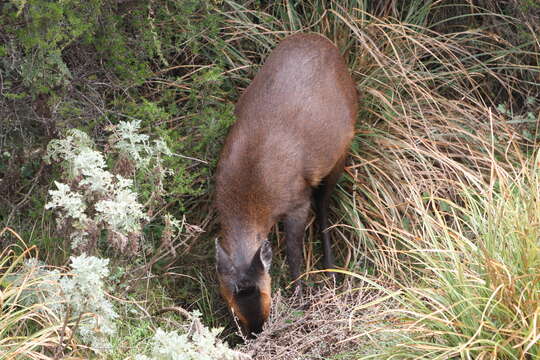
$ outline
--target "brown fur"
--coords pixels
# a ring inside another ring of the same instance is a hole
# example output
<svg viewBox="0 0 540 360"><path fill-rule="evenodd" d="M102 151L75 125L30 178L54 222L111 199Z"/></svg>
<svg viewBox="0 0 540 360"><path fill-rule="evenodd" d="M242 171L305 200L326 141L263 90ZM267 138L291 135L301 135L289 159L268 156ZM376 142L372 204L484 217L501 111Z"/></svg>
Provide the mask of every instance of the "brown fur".
<svg viewBox="0 0 540 360"><path fill-rule="evenodd" d="M266 321L270 306L270 279L267 273L261 274L252 271L254 258L271 228L279 219L284 219L289 267L293 276L298 277L302 260L301 243L313 188L321 187L320 205L323 215L322 224L326 224L326 211L329 195L342 170L344 158L353 135L357 109L357 94L346 65L337 48L325 37L315 34L298 34L285 39L274 49L257 75L238 101L235 112L237 120L230 130L218 164L216 183L216 203L222 227L222 237L218 245L223 249L221 263L233 270L218 272L223 296L238 317L243 326L249 329L253 319L247 318L237 306L233 289L242 281L252 282L260 292L261 312ZM325 236L325 264L330 268L333 262L329 242Z"/></svg>

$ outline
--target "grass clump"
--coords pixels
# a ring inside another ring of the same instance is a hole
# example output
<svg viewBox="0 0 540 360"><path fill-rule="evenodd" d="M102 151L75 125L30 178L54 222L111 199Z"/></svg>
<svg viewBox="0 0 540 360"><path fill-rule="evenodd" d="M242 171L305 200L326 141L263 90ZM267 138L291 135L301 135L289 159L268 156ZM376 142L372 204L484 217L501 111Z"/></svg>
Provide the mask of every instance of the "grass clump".
<svg viewBox="0 0 540 360"><path fill-rule="evenodd" d="M108 339L115 333L114 320L117 316L110 301L105 297L103 279L108 274L107 261L92 257L81 256L72 258L71 272L62 271L40 263L37 259L35 249L30 248L22 251L11 246L2 252L0 258L0 305L2 306L0 316L0 357L8 359L28 358L35 359L46 359L71 356L84 353L87 348L97 353L105 353L111 349ZM11 229L5 228L0 235Z"/></svg>
<svg viewBox="0 0 540 360"><path fill-rule="evenodd" d="M540 178L539 159L536 155L521 168L506 171L494 161L491 181L481 192L463 184L460 188L462 205L433 196L423 197L424 202L417 209L424 225L412 231L394 235L397 242L403 243L403 255L409 258L413 275L409 280L403 279L401 283L401 306L393 314L398 318L394 324L407 338L391 349L383 349L377 358L447 359L457 357L464 359L532 359L540 356L540 328L537 320L540 314L540 218Z"/></svg>
<svg viewBox="0 0 540 360"><path fill-rule="evenodd" d="M13 281L18 269L32 250L26 250L20 254L12 248L6 248L0 254L0 357L8 359L15 358L40 359L44 358L43 352L48 350L53 352L59 344L59 333L62 328L62 321L56 317L49 305L41 303L29 303L23 300L22 294L30 289L45 283L48 279L29 276L19 278L18 282ZM4 234L9 229L4 229L0 232L0 236Z"/></svg>

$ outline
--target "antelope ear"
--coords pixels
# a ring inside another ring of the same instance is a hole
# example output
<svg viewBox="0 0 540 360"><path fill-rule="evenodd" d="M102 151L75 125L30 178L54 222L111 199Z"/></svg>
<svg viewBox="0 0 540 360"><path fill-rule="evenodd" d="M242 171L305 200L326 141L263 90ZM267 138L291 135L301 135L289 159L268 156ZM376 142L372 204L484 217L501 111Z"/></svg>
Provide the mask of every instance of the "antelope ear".
<svg viewBox="0 0 540 360"><path fill-rule="evenodd" d="M216 250L216 269L219 274L226 275L232 275L235 271L233 264L230 257L227 253L221 246L217 238L216 238L215 242Z"/></svg>
<svg viewBox="0 0 540 360"><path fill-rule="evenodd" d="M261 246L257 251L252 261L251 267L255 273L268 272L270 268L272 259L272 251L271 246L268 240L264 240Z"/></svg>

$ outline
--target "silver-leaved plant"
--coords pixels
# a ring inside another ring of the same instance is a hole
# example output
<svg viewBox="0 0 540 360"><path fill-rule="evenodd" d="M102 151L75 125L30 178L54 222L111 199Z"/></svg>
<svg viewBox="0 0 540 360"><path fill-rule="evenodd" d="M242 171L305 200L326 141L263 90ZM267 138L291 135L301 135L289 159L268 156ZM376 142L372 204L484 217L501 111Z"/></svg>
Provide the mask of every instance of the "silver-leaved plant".
<svg viewBox="0 0 540 360"><path fill-rule="evenodd" d="M56 189L49 190L51 198L44 208L56 210L58 228L66 231L71 242L72 248L81 252L90 251L95 247L103 229L107 231L107 239L111 245L122 253L135 253L139 247L142 236L142 226L149 220L148 211L139 201L132 179L124 177L133 172L125 171L123 175L108 169L107 160L102 152L96 150L94 142L82 131L71 129L63 139L52 140L48 145L45 160L49 162L60 162L64 170L64 182L55 182ZM151 181L158 197L163 191L163 179L170 171L163 167L161 158L172 154L163 140L150 141L147 135L139 134L140 121L132 122L121 122L115 127L110 128L113 132L109 139L110 147L118 159L118 163L122 163L124 168L145 170L154 177Z"/></svg>

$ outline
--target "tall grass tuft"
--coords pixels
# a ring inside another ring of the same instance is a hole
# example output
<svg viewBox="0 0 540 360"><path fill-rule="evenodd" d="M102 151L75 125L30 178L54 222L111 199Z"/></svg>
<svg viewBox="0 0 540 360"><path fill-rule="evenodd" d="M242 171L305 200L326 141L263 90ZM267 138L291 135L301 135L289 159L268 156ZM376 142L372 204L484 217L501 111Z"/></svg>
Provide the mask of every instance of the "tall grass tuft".
<svg viewBox="0 0 540 360"><path fill-rule="evenodd" d="M61 334L64 327L63 319L59 319L51 308L51 304L27 301L28 293L48 282L46 277L35 276L38 267L30 268L25 277L18 277L18 271L23 264L24 260L33 256L36 251L36 248L17 249L13 247L7 247L0 254L0 359L52 359L63 338ZM9 228L4 228L0 233L0 238L7 232L12 232L14 236L19 236ZM66 341L70 338L66 336Z"/></svg>
<svg viewBox="0 0 540 360"><path fill-rule="evenodd" d="M540 357L540 242L540 158L538 153L520 169L504 170L494 162L491 182L482 191L463 184L459 188L463 204L458 204L435 196L417 197L424 201L416 207L424 223L413 231L394 235L396 241L403 244L403 254L414 263L417 273L402 281L401 307L392 313L398 320L384 330L406 335L399 345L386 349L376 358L443 359L453 358L470 359L535 359Z"/></svg>
<svg viewBox="0 0 540 360"><path fill-rule="evenodd" d="M486 94L485 84L493 83L498 89L511 89L513 80L505 76L499 69L514 67L513 56L501 55L495 63L486 63L483 58L493 58L503 45L495 42L491 48L485 47L485 43L492 43L488 34L477 30L446 34L438 33L423 25L427 20L414 17L419 24L397 22L391 18L377 18L372 16L366 21L346 19L356 37L357 44L354 57L358 88L363 99L357 141L352 148L352 163L348 170L349 180L342 198L347 210L346 223L358 230L351 236L361 240L348 246L350 262L347 267L354 269L360 264L367 264L393 277L401 267L400 246L392 243L393 233L422 226L423 220L416 208L418 200L415 196L429 194L458 201L457 184L462 183L481 189L490 173L492 159L497 158L499 166L507 168L518 162L520 154L515 150L525 142L519 128L508 123L508 118L496 110L496 104ZM354 195L352 200L349 194L352 187Z"/></svg>

